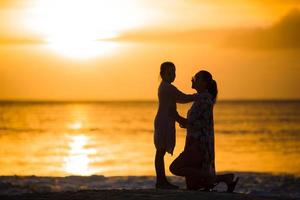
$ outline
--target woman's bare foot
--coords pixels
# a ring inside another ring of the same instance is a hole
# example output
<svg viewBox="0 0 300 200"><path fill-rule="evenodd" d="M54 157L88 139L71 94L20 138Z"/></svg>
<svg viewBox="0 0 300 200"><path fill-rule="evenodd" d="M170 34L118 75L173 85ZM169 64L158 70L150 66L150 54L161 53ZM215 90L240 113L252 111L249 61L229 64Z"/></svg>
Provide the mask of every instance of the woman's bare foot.
<svg viewBox="0 0 300 200"><path fill-rule="evenodd" d="M236 180L233 179L235 178L234 174L223 174L221 175L217 175L217 182L225 182L225 183L227 186L227 192L228 192L232 193L234 190L239 179L240 178L236 178Z"/></svg>

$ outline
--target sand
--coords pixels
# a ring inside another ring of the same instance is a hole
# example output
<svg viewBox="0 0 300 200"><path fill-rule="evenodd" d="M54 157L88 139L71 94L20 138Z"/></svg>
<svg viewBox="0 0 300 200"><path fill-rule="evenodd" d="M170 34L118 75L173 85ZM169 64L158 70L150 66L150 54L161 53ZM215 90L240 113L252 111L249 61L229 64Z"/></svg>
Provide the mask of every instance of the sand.
<svg viewBox="0 0 300 200"><path fill-rule="evenodd" d="M4 199L13 200L72 200L101 200L109 199L112 200L160 200L164 199L173 200L195 200L193 199L210 200L212 199L217 200L265 200L276 199L278 200L291 199L293 198L275 197L263 197L247 194L243 194L233 193L235 194L212 192L189 191L183 190L169 190L142 189L138 190L89 190L73 192L67 192L45 193L41 194L37 193L20 195L0 196L0 200L6 200Z"/></svg>
<svg viewBox="0 0 300 200"><path fill-rule="evenodd" d="M168 177L170 181L181 187L180 190L154 190L155 177L151 176L123 176L107 177L98 175L90 176L47 177L31 176L0 176L0 200L5 199L43 199L47 200L70 199L122 199L150 199L155 200L172 199L176 200L183 199L218 199L222 200L233 199L247 199L251 200L268 199L300 199L300 177L283 174L249 173L244 172L235 174L241 177L234 194L225 193L226 188L224 184L220 184L215 188L216 192L211 192L189 191L185 190L185 184L184 179L177 177Z"/></svg>

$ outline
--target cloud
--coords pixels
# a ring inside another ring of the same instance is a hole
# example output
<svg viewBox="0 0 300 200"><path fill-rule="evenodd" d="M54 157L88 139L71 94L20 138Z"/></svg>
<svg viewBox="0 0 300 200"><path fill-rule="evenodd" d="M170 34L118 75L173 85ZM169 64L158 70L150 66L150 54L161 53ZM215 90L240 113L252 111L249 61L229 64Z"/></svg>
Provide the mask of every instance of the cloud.
<svg viewBox="0 0 300 200"><path fill-rule="evenodd" d="M213 41L217 39L217 38L220 39L221 35L218 31L214 30L202 29L196 29L198 30L178 31L166 31L162 30L152 31L142 30L138 30L134 32L128 32L123 34L119 36L116 40L123 41L136 42L157 43L205 43L209 41Z"/></svg>
<svg viewBox="0 0 300 200"><path fill-rule="evenodd" d="M232 47L240 48L259 49L300 49L300 10L293 10L284 17L279 21L271 26L266 28L247 29L231 31L233 32L224 42L225 46Z"/></svg>
<svg viewBox="0 0 300 200"><path fill-rule="evenodd" d="M282 19L270 26L262 28L225 28L205 29L201 29L186 31L165 31L161 30L155 31L138 31L126 33L120 36L117 40L124 41L134 42L155 43L159 44L163 43L184 44L208 45L212 46L229 48L248 49L257 49L255 50L264 49L266 50L271 49L300 49L300 10L292 10L285 16Z"/></svg>
<svg viewBox="0 0 300 200"><path fill-rule="evenodd" d="M122 34L117 38L109 39L114 41L137 42L155 44L172 44L187 45L191 44L196 45L207 45L219 47L243 49L265 50L276 49L300 49L300 10L295 9L290 11L289 13L271 26L262 28L224 28L204 29L186 30L176 29L167 31L162 29L155 29L151 30L147 29L141 30L134 30ZM23 45L30 44L41 44L45 43L42 38L30 36L24 38L14 37L0 38L0 45L19 44Z"/></svg>

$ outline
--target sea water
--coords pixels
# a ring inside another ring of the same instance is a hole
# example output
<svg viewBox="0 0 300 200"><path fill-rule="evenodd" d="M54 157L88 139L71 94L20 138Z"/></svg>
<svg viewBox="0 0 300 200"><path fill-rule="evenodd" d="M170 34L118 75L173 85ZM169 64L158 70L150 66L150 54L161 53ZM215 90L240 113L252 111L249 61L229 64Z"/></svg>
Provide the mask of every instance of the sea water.
<svg viewBox="0 0 300 200"><path fill-rule="evenodd" d="M1 102L0 107L0 175L26 175L49 176L86 175L124 176L133 175L155 175L154 166L153 122L157 109L157 102ZM217 171L256 172L264 172L268 173L300 175L300 101L219 101L214 108L215 128L215 139L216 167ZM169 176L168 166L183 149L186 132L177 125L176 146L174 156L166 155L166 171ZM178 105L179 113L184 117L191 104Z"/></svg>

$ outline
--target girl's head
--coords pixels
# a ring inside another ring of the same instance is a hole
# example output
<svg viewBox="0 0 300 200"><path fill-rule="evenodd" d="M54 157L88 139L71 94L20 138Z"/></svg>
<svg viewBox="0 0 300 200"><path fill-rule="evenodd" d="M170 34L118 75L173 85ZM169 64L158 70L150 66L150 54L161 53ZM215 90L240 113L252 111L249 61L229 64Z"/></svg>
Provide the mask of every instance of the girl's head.
<svg viewBox="0 0 300 200"><path fill-rule="evenodd" d="M212 96L213 97L213 101L215 102L217 97L218 92L217 85L216 81L214 80L212 76L208 71L202 70L201 69L192 79L192 88L197 90L197 92L203 92L207 90Z"/></svg>
<svg viewBox="0 0 300 200"><path fill-rule="evenodd" d="M163 81L170 83L171 83L175 80L176 74L176 70L175 65L171 62L165 62L161 64L160 69L160 75Z"/></svg>

